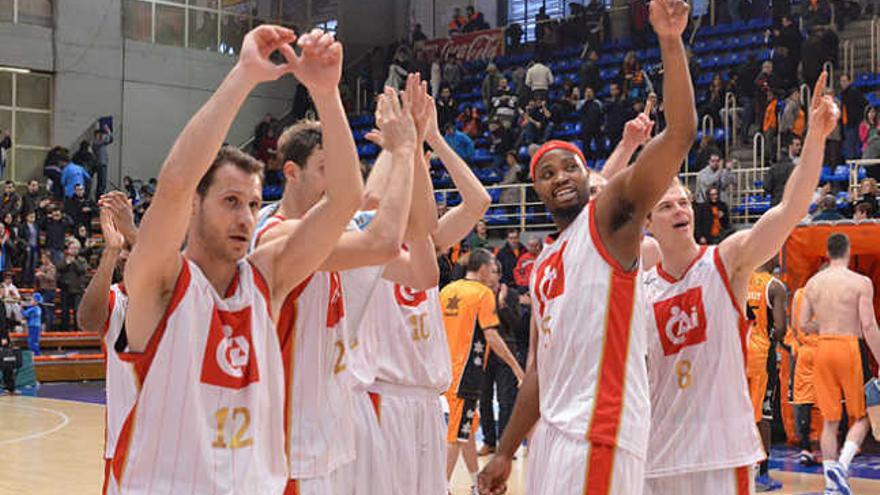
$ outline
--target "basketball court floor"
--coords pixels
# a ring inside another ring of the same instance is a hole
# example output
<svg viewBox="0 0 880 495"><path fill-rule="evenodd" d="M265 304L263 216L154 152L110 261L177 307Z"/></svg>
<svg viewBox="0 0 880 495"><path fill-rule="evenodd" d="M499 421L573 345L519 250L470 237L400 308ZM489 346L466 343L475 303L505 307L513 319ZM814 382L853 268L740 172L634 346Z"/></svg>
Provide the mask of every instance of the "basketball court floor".
<svg viewBox="0 0 880 495"><path fill-rule="evenodd" d="M0 466L0 494L67 495L94 495L100 493L103 473L102 453L104 434L103 382L84 384L48 384L41 387L35 397L27 396L0 396ZM821 494L823 485L820 467L803 468L793 461L796 452L788 449L774 450L771 474L785 483L784 489L773 493L789 495L808 495ZM853 464L852 488L856 495L880 495L880 456L858 456ZM522 449L515 464L509 491L510 495L525 495L525 460ZM455 495L467 495L470 482L461 460L454 475ZM489 458L481 458L482 463Z"/></svg>

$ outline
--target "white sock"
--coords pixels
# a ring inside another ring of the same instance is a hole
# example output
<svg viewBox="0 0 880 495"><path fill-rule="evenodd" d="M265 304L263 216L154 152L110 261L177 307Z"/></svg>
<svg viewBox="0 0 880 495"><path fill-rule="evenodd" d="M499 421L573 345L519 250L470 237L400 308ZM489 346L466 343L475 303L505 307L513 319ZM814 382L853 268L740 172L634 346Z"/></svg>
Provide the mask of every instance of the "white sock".
<svg viewBox="0 0 880 495"><path fill-rule="evenodd" d="M854 442L846 441L842 449L840 454L839 461L845 472L849 473L849 468L850 464L858 450L858 445Z"/></svg>
<svg viewBox="0 0 880 495"><path fill-rule="evenodd" d="M471 472L470 475L472 482L472 486L477 486L478 478L478 472Z"/></svg>

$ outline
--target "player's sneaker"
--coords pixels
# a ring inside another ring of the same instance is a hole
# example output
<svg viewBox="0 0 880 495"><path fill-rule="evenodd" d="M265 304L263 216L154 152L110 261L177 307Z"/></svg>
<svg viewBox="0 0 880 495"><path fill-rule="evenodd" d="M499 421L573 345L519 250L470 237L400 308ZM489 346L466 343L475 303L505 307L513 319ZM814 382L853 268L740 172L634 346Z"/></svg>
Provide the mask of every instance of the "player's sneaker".
<svg viewBox="0 0 880 495"><path fill-rule="evenodd" d="M798 460L799 464L806 466L817 465L816 460L814 455L810 452L806 451L802 451L799 455Z"/></svg>
<svg viewBox="0 0 880 495"><path fill-rule="evenodd" d="M768 492L775 491L781 489L783 485L781 482L770 477L768 474L756 476L755 483L756 492Z"/></svg>
<svg viewBox="0 0 880 495"><path fill-rule="evenodd" d="M848 476L843 467L838 464L827 470L826 477L827 481L830 481L834 489L841 495L853 495L848 483Z"/></svg>

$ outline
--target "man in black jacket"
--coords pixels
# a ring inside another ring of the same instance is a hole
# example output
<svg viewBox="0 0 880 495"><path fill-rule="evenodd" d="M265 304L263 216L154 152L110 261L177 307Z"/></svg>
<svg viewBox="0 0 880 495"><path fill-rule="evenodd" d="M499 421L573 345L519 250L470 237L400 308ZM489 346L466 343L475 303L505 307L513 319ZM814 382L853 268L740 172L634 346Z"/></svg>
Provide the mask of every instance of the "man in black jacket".
<svg viewBox="0 0 880 495"><path fill-rule="evenodd" d="M91 221L98 209L96 204L87 197L84 186L80 184L75 186L74 196L65 199L65 214L69 216L74 222L74 227L77 228L81 225L86 225L87 231L91 232Z"/></svg>
<svg viewBox="0 0 880 495"><path fill-rule="evenodd" d="M495 253L496 259L501 263L501 283L511 286L515 285L513 272L520 254L525 252L525 248L519 241L520 231L514 228L508 230L505 244Z"/></svg>
<svg viewBox="0 0 880 495"><path fill-rule="evenodd" d="M63 259L57 266L57 278L61 296L61 319L59 327L61 331L75 330L75 325L72 321L72 316L78 306L86 286L88 265L84 259L78 256L80 249L79 242L72 238L67 243Z"/></svg>
<svg viewBox="0 0 880 495"><path fill-rule="evenodd" d="M584 90L584 99L580 109L581 131L581 138L583 145L583 151L587 158L592 160L596 158L596 154L591 150L591 144L594 140L598 148L602 150L603 144L602 126L604 114L603 104L595 98L594 87L587 86Z"/></svg>
<svg viewBox="0 0 880 495"><path fill-rule="evenodd" d="M801 138L796 136L792 136L788 145L787 154L780 159L777 163L771 166L765 176L763 185L765 192L771 196L771 206L775 206L781 201L787 181L793 170L800 155L802 143Z"/></svg>
<svg viewBox="0 0 880 495"><path fill-rule="evenodd" d="M695 209L695 237L699 244L706 245L714 245L721 241L730 230L729 208L727 204L720 200L719 189L712 187L707 194L708 201L701 203L697 203Z"/></svg>
<svg viewBox="0 0 880 495"><path fill-rule="evenodd" d="M862 154L861 151L861 144L858 133L859 127L864 114L864 110L868 103L866 99L860 90L851 84L851 80L847 74L841 74L840 79L841 122L843 129L843 157L846 159L860 159Z"/></svg>
<svg viewBox="0 0 880 495"><path fill-rule="evenodd" d="M610 139L611 143L617 143L621 140L625 123L636 116L633 110L632 105L622 92L621 87L619 83L612 83L610 87L610 97L605 104L605 135Z"/></svg>
<svg viewBox="0 0 880 495"><path fill-rule="evenodd" d="M590 50L587 55L586 59L581 64L578 70L580 87L579 87L581 95L585 95L585 89L589 87L594 90L602 87L602 81L599 68L597 62L599 58L597 52L594 50Z"/></svg>

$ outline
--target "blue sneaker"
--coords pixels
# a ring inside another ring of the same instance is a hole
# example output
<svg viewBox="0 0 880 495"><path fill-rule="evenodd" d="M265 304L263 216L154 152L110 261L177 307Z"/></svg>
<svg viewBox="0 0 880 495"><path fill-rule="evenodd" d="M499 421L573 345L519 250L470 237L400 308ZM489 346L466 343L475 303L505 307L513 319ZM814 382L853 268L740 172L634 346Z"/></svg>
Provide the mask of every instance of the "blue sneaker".
<svg viewBox="0 0 880 495"><path fill-rule="evenodd" d="M848 483L848 475L839 464L828 470L827 474L827 478L834 486L834 487L840 495L853 495Z"/></svg>
<svg viewBox="0 0 880 495"><path fill-rule="evenodd" d="M755 483L756 492L769 492L779 490L784 486L781 482L770 477L768 474L756 476Z"/></svg>

